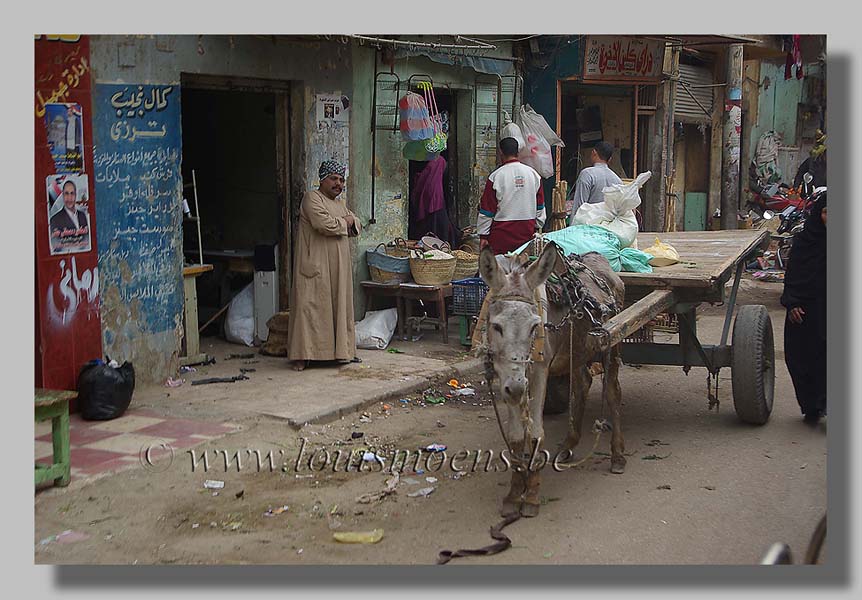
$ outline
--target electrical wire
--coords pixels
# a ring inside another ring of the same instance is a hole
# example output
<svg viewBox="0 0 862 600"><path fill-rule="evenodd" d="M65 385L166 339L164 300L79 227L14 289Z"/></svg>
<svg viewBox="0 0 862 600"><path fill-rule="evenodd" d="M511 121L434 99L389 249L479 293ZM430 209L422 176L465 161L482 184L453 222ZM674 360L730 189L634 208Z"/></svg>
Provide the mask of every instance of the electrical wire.
<svg viewBox="0 0 862 600"><path fill-rule="evenodd" d="M533 34L521 38L511 39L493 39L473 38L469 38L465 36L461 35L459 37L469 42L480 43L492 43L490 44L501 42L519 42L524 41L538 37L539 37L543 34Z"/></svg>

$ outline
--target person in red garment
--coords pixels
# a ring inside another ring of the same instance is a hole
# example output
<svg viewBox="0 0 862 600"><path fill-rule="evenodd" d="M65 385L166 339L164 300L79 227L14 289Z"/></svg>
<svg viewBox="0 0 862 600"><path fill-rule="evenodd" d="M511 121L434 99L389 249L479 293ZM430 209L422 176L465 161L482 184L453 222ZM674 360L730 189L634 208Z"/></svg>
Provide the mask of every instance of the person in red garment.
<svg viewBox="0 0 862 600"><path fill-rule="evenodd" d="M544 225L546 214L540 175L531 167L518 161L518 142L515 138L509 137L501 139L499 146L503 161L502 165L489 175L479 206L477 225L481 249L489 245L496 255L513 251L532 239L536 231Z"/></svg>

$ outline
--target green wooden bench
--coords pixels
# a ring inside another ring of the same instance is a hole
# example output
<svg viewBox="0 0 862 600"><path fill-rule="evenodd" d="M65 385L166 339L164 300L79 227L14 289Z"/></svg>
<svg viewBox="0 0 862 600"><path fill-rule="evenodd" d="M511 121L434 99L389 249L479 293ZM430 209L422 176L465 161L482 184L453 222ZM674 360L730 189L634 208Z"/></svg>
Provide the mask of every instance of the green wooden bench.
<svg viewBox="0 0 862 600"><path fill-rule="evenodd" d="M42 422L50 419L52 423L53 463L49 465L35 463L35 485L52 480L56 486L68 486L70 482L70 434L69 401L77 398L77 392L64 390L52 390L36 388L35 393L35 422Z"/></svg>

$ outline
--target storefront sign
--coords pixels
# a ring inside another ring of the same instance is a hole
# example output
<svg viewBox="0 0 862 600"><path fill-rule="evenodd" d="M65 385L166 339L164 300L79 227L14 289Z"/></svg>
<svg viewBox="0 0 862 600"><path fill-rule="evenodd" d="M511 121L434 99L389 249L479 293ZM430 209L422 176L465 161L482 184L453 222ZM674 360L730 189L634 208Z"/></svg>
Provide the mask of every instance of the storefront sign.
<svg viewBox="0 0 862 600"><path fill-rule="evenodd" d="M662 41L622 36L587 36L584 57L584 80L621 80L643 82L656 82L661 78L665 45Z"/></svg>
<svg viewBox="0 0 862 600"><path fill-rule="evenodd" d="M93 161L93 181L98 197L104 198L97 211L101 234L98 241L99 263L103 276L103 289L117 292L104 300L104 311L131 311L145 335L173 330L181 314L183 298L182 275L182 204L180 91L178 84L98 84L94 87L94 134L96 148ZM119 347L132 341L111 329L105 336L106 354L120 354Z"/></svg>

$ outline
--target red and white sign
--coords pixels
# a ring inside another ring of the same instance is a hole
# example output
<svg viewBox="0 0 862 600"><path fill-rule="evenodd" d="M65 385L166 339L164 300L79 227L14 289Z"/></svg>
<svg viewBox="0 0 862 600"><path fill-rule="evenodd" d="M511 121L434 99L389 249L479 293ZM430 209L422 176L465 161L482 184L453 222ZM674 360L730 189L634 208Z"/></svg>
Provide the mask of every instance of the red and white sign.
<svg viewBox="0 0 862 600"><path fill-rule="evenodd" d="M645 82L656 82L661 79L665 46L663 41L623 36L587 36L584 57L584 80L621 80Z"/></svg>

